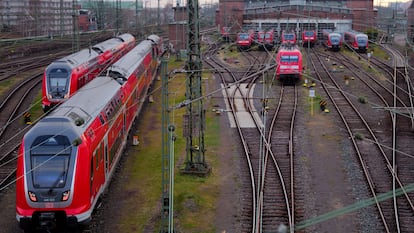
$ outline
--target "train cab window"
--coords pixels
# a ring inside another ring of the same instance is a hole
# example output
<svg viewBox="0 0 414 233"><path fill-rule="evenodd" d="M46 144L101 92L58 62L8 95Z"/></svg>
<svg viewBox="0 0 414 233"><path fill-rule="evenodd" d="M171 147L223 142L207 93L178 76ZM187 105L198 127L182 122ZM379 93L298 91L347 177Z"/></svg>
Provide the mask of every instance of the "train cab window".
<svg viewBox="0 0 414 233"><path fill-rule="evenodd" d="M288 63L298 62L299 61L299 57L295 55L293 56L281 56L281 62Z"/></svg>
<svg viewBox="0 0 414 233"><path fill-rule="evenodd" d="M31 152L31 159L32 179L34 187L39 188L47 188L51 189L64 187L66 183L69 167L71 151L71 145L67 137L64 136L48 135L37 137L30 148Z"/></svg>
<svg viewBox="0 0 414 233"><path fill-rule="evenodd" d="M60 94L58 93L63 93L62 98L67 91L67 88L70 74L67 69L55 68L57 69L53 69L48 72L48 81L49 91L58 95ZM59 97L61 96L56 96Z"/></svg>
<svg viewBox="0 0 414 233"><path fill-rule="evenodd" d="M331 42L334 43L339 43L340 41L340 36L331 36Z"/></svg>

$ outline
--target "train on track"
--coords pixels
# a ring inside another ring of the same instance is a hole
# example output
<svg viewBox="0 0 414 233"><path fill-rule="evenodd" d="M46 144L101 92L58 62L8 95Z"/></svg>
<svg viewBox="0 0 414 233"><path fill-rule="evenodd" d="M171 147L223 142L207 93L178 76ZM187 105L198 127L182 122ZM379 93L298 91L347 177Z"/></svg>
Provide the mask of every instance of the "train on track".
<svg viewBox="0 0 414 233"><path fill-rule="evenodd" d="M323 30L322 33L322 42L324 46L330 50L335 51L340 51L340 50L342 46L342 36L340 33L327 30Z"/></svg>
<svg viewBox="0 0 414 233"><path fill-rule="evenodd" d="M368 40L368 36L364 33L353 31L347 31L345 32L344 33L344 42L350 47L354 50L361 53L365 53L367 51L369 42Z"/></svg>
<svg viewBox="0 0 414 233"><path fill-rule="evenodd" d="M302 46L305 47L313 47L317 42L317 34L316 30L304 30L302 33Z"/></svg>
<svg viewBox="0 0 414 233"><path fill-rule="evenodd" d="M107 187L127 142L127 137L136 117L140 112L148 91L156 73L159 62L158 58L162 51L161 38L156 35L151 35L145 40L141 42L105 72L106 76L100 76L94 79L83 87L69 99L57 107L30 129L23 138L18 154L16 192L16 217L21 228L27 231L39 228L46 231L86 223L91 219L92 212L97 205L99 198Z"/></svg>
<svg viewBox="0 0 414 233"><path fill-rule="evenodd" d="M274 35L275 35L274 30L270 30L266 31L259 31L258 34L257 38L257 42L261 48L267 49L269 50L273 49L274 45L275 45L274 40L275 40Z"/></svg>
<svg viewBox="0 0 414 233"><path fill-rule="evenodd" d="M282 31L281 38L281 44L289 43L290 44L296 44L297 42L297 38L295 33L294 32Z"/></svg>
<svg viewBox="0 0 414 233"><path fill-rule="evenodd" d="M223 40L226 41L230 41L230 36L231 28L229 27L221 27L220 33Z"/></svg>
<svg viewBox="0 0 414 233"><path fill-rule="evenodd" d="M303 70L302 58L302 54L298 46L294 44L285 43L280 46L276 56L276 61L277 65L276 70L276 78L280 81L284 83L295 83L301 79Z"/></svg>
<svg viewBox="0 0 414 233"><path fill-rule="evenodd" d="M135 37L127 33L97 44L87 49L83 49L75 53L54 61L45 69L42 84L42 107L44 112L49 111L51 107L61 103L66 100L87 83L99 75L99 73L115 62L133 48L136 44Z"/></svg>
<svg viewBox="0 0 414 233"><path fill-rule="evenodd" d="M241 32L237 34L236 43L237 46L239 50L243 50L251 48L251 47L253 44L254 37L254 33L253 31L249 31L247 32Z"/></svg>

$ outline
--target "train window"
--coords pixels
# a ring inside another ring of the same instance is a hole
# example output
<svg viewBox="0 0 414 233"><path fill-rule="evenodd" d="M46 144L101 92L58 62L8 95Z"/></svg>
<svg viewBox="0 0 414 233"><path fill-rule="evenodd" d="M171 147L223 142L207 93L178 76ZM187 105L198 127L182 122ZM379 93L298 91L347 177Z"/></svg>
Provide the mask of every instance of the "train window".
<svg viewBox="0 0 414 233"><path fill-rule="evenodd" d="M59 188L65 186L68 172L71 152L71 146L66 136L43 135L36 138L33 143L31 149L31 164L33 185L37 188Z"/></svg>
<svg viewBox="0 0 414 233"><path fill-rule="evenodd" d="M299 61L299 57L295 55L291 56L293 55L287 55L285 56L281 56L281 62L289 63L293 62L297 62Z"/></svg>
<svg viewBox="0 0 414 233"><path fill-rule="evenodd" d="M99 119L102 125L105 124L105 120L103 116L101 115L99 115Z"/></svg>

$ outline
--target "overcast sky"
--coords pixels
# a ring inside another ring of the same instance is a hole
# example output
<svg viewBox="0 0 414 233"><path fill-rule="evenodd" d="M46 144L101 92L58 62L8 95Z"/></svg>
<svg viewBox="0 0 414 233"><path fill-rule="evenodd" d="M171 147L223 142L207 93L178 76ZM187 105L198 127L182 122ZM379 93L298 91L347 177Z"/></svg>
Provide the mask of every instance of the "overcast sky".
<svg viewBox="0 0 414 233"><path fill-rule="evenodd" d="M410 0L374 0L374 5L381 5L385 6L390 2L407 2ZM157 7L158 5L158 0L143 0L141 1L145 1L147 5L145 6L150 7ZM177 4L177 0L165 0L160 0L160 6L162 7L166 5L164 4L171 3L175 6ZM220 0L198 0L200 5L203 4L213 4L218 2ZM187 0L178 0L179 1L180 1L180 5L183 5Z"/></svg>

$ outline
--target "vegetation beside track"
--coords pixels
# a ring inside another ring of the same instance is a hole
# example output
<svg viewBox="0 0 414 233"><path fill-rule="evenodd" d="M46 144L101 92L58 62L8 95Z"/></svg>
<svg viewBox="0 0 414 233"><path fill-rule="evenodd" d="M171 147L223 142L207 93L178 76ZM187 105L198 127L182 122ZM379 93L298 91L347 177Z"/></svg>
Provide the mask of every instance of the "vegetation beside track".
<svg viewBox="0 0 414 233"><path fill-rule="evenodd" d="M119 232L143 232L147 229L152 229L151 225L160 226L161 193L161 122L161 92L159 88L161 82L157 81L153 90L157 90L154 94L155 102L146 106L135 134L140 136L140 145L132 148L127 159L122 168L129 177L124 192L131 194L119 210L121 217L119 225ZM185 108L174 110L174 123L176 127L175 134L177 138L174 144L175 162L174 201L174 221L175 229L180 232L216 232L214 224L216 204L218 195L219 176L214 172L217 167L217 149L220 141L218 119L214 112L208 110L215 104L206 100L205 102L209 109L206 109L206 134L205 132L206 159L213 172L208 177L198 177L180 174L179 169L185 161L185 140L182 136L182 116L185 112ZM174 106L185 99L185 74L177 74L170 81L169 85L170 101L169 105ZM168 67L170 71L182 67L183 63L171 61ZM211 74L204 74L202 78L207 78L208 84L215 81L210 78ZM153 231L158 232L158 228Z"/></svg>

